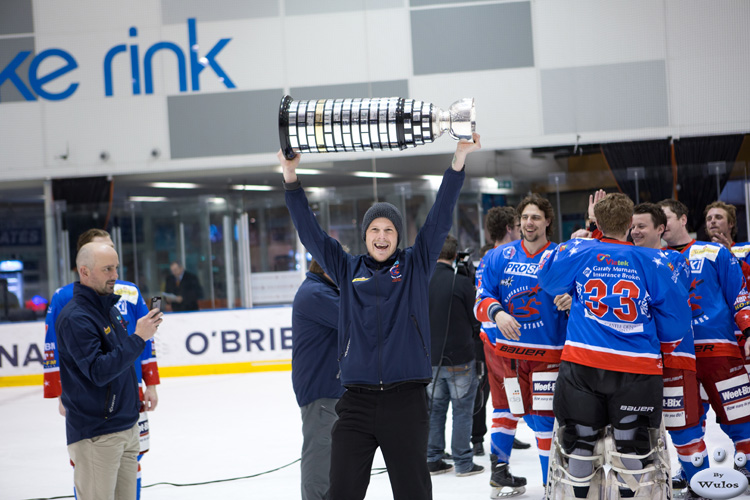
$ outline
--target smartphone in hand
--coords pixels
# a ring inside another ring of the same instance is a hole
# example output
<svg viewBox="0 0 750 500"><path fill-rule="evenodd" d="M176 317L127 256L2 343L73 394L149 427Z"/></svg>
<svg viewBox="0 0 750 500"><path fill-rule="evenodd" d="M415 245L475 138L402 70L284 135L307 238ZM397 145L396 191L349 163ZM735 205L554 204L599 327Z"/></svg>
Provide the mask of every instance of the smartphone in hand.
<svg viewBox="0 0 750 500"><path fill-rule="evenodd" d="M157 308L161 309L162 304L162 300L160 296L156 296L151 298L150 303L150 310Z"/></svg>

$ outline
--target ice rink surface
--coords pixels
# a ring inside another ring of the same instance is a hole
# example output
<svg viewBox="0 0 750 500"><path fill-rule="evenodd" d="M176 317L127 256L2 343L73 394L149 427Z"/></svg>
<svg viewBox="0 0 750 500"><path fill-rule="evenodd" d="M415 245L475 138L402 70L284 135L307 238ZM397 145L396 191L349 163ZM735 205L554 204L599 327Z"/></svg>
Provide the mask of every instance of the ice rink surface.
<svg viewBox="0 0 750 500"><path fill-rule="evenodd" d="M157 485L143 489L143 500L243 499L286 500L299 498L299 462L266 475L262 473L287 465L299 458L301 445L300 414L292 389L290 371L192 377L164 378L158 390L159 402L157 410L149 414L151 434L151 449L142 459L143 486ZM18 500L72 496L72 471L66 449L64 418L59 415L56 400L43 400L41 386L0 388L0 500ZM475 458L475 462L485 467L483 474L460 478L452 472L432 477L434 500L489 499L489 454ZM527 450L514 450L511 460L511 472L528 478L526 494L514 498L541 500L543 493L539 462L535 446ZM392 499L387 473L372 475L366 499L371 500ZM707 433L709 455L719 446L732 453L731 441L720 431L711 412ZM533 432L521 422L516 437L530 443L534 442ZM378 452L372 468L384 468L384 462ZM155 483L193 484L210 483L196 486L175 486ZM255 477L233 481L218 481L261 474ZM489 453L489 433L485 438L485 449ZM676 458L672 450L672 464L675 469Z"/></svg>

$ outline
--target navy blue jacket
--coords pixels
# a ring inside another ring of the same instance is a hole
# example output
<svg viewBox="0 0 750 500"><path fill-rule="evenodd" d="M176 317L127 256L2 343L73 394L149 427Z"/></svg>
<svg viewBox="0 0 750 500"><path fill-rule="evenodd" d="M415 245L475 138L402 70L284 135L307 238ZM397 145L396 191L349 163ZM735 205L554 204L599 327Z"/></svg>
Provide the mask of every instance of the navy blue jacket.
<svg viewBox="0 0 750 500"><path fill-rule="evenodd" d="M300 286L294 298L292 317L292 382L298 404L301 407L321 398L340 398L344 391L338 376L337 345L339 302L339 292L337 287L323 276L308 271L307 277Z"/></svg>
<svg viewBox="0 0 750 500"><path fill-rule="evenodd" d="M387 262L379 263L368 255L353 256L345 252L337 241L325 233L317 222L303 191L297 182L286 184L286 203L303 244L314 258L339 285L341 297L338 323L339 327L338 351L342 385L350 386L385 387L409 381L431 382L432 373L430 354L430 335L428 297L428 284L438 256L452 224L452 215L466 174L447 169L434 203L412 247L397 250Z"/></svg>
<svg viewBox="0 0 750 500"><path fill-rule="evenodd" d="M113 294L100 296L91 288L76 282L74 286L73 298L62 310L56 322L62 391L62 402L66 410L66 431L68 444L106 434L127 430L136 424L140 407L138 384L134 363L139 358L145 346L144 340L136 335L128 335L122 315L115 306L121 296Z"/></svg>

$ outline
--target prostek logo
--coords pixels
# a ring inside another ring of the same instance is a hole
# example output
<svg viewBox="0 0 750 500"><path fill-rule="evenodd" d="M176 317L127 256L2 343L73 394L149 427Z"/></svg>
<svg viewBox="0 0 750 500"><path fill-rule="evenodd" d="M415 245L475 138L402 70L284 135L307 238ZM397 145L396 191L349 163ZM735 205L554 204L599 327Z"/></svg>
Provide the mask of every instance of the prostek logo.
<svg viewBox="0 0 750 500"><path fill-rule="evenodd" d="M734 498L742 494L748 486L748 481L742 472L731 467L710 467L697 472L690 481L690 486L694 492L705 498L718 500ZM716 448L713 453L714 460L718 465L725 461L727 454L723 448ZM738 452L734 458L735 465L741 468L746 466L746 457L744 453ZM692 458L692 463L697 467L702 467L704 459L701 454L695 454Z"/></svg>
<svg viewBox="0 0 750 500"><path fill-rule="evenodd" d="M153 94L153 59L158 52L165 51L172 53L176 59L180 92L188 92L188 72L192 92L200 90L200 73L209 66L226 88L236 88L235 84L219 64L216 59L220 51L230 42L232 38L222 38L202 56L198 55L201 48L198 41L196 21L193 17L187 21L189 46L186 50L173 42L160 41L147 48L142 58L139 44L119 44L109 49L103 57L104 96L109 97L113 96L113 61L122 53L128 53L130 61L130 75L118 75L132 82L132 95ZM53 101L63 100L71 97L82 83L73 80L72 73L80 65L72 54L61 48L49 48L36 55L31 61L28 71L27 85L18 73L19 66L30 56L31 50L20 51L0 72L0 86L7 81L15 86L26 101L34 101L38 98ZM44 88L50 83L59 79L64 79L57 83L67 84L63 90L57 92ZM136 27L130 27L129 32L130 38L135 38L139 35ZM43 75L40 70L42 66L46 68L57 68Z"/></svg>
<svg viewBox="0 0 750 500"><path fill-rule="evenodd" d="M513 275L531 277L536 277L538 270L538 264L522 263L508 263L505 269L505 273Z"/></svg>

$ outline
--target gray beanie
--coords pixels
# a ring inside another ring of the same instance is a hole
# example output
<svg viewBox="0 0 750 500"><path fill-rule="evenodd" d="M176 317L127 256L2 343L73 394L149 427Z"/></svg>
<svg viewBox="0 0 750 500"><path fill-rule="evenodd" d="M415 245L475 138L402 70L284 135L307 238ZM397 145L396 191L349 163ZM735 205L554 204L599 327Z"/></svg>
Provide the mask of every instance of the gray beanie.
<svg viewBox="0 0 750 500"><path fill-rule="evenodd" d="M390 220L394 226L397 232L397 245L399 244L403 226L403 219L399 210L392 204L385 202L380 202L372 205L367 211L364 216L362 224L362 236L363 240L366 240L366 232L373 220L384 217Z"/></svg>

